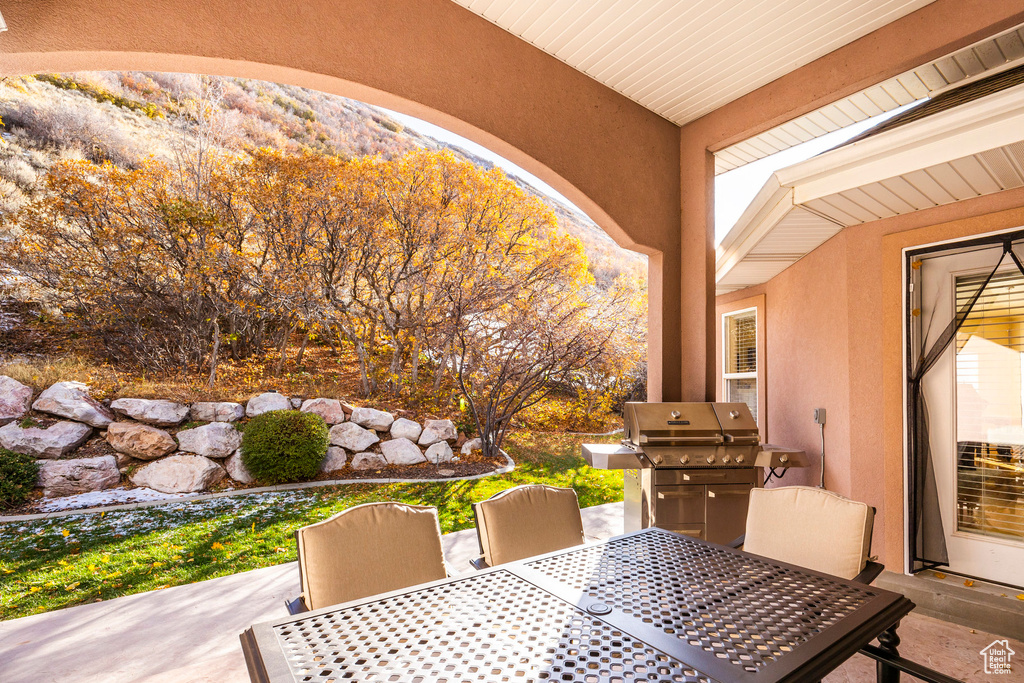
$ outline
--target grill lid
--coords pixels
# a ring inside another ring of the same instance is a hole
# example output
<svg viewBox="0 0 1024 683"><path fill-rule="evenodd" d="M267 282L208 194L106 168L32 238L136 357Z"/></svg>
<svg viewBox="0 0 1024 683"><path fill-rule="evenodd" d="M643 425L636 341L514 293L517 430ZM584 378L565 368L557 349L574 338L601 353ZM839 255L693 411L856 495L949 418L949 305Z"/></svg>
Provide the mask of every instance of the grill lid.
<svg viewBox="0 0 1024 683"><path fill-rule="evenodd" d="M626 403L624 407L624 420L625 440L636 446L664 446L694 444L719 444L725 442L721 426L712 403Z"/></svg>
<svg viewBox="0 0 1024 683"><path fill-rule="evenodd" d="M732 444L739 445L759 445L760 439L757 425L746 403L626 403L624 411L625 441L637 447Z"/></svg>

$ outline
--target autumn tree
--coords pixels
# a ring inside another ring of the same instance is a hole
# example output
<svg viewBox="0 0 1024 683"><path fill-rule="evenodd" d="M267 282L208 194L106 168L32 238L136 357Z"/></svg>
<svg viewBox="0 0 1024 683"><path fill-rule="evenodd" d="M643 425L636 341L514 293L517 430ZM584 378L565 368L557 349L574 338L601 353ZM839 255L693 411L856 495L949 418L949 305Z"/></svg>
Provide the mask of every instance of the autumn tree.
<svg viewBox="0 0 1024 683"><path fill-rule="evenodd" d="M245 239L226 234L217 213L208 205L176 192L170 168L152 160L135 169L123 169L108 163L99 166L82 160L57 163L46 178L46 192L11 218L17 242L8 257L17 270L48 290L82 326L95 332L111 357L151 368L190 367L199 370L208 356L210 321L226 314L247 319L246 330L255 330L267 326L243 276L249 265L239 246Z"/></svg>

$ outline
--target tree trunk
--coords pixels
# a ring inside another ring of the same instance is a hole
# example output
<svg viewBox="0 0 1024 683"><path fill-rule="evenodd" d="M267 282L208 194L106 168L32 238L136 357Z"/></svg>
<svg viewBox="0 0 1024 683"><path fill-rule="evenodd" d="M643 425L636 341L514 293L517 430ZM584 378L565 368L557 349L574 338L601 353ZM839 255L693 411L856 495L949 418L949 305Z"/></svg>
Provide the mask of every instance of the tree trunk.
<svg viewBox="0 0 1024 683"><path fill-rule="evenodd" d="M301 365L307 345L310 339L310 333L307 331L304 336L295 363L298 366L302 366Z"/></svg>
<svg viewBox="0 0 1024 683"><path fill-rule="evenodd" d="M214 316L213 323L213 344L211 353L210 370L208 381L208 387L213 387L215 382L218 363L218 358L221 341L220 328L218 320Z"/></svg>
<svg viewBox="0 0 1024 683"><path fill-rule="evenodd" d="M369 376L369 370L364 346L361 341L357 341L355 345L356 354L359 361L361 376L361 381L364 397L369 397L372 392L371 380Z"/></svg>
<svg viewBox="0 0 1024 683"><path fill-rule="evenodd" d="M418 378L420 355L420 339L418 335L415 335L413 339L411 358L411 380L414 387L418 384Z"/></svg>
<svg viewBox="0 0 1024 683"><path fill-rule="evenodd" d="M279 358L275 368L275 376L279 377L281 376L286 359L286 354L287 346L291 336L297 328L298 324L296 321L284 334L279 349Z"/></svg>
<svg viewBox="0 0 1024 683"><path fill-rule="evenodd" d="M454 354L451 349L452 345L450 339L446 344L442 352L440 361L435 372L433 390L435 394L440 390L441 384L449 364L454 358Z"/></svg>

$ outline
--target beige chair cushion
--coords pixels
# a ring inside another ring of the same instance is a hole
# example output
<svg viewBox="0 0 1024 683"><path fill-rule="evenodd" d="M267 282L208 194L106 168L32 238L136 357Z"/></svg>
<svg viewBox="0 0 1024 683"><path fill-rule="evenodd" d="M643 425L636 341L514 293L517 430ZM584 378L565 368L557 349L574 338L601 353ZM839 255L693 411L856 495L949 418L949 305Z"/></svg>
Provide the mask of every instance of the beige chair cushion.
<svg viewBox="0 0 1024 683"><path fill-rule="evenodd" d="M852 579L864 569L870 549L874 513L870 506L818 488L795 486L771 489L755 488L750 493L744 550L756 554L848 579Z"/></svg>
<svg viewBox="0 0 1024 683"><path fill-rule="evenodd" d="M325 521L299 529L297 533L299 563L304 602L309 609L316 609L446 577L438 518L435 508L386 502L361 505L349 509Z"/></svg>
<svg viewBox="0 0 1024 683"><path fill-rule="evenodd" d="M535 485L527 485L506 490L476 505L478 530L484 558L488 565L493 566L584 543L583 525L577 497L574 489Z"/></svg>

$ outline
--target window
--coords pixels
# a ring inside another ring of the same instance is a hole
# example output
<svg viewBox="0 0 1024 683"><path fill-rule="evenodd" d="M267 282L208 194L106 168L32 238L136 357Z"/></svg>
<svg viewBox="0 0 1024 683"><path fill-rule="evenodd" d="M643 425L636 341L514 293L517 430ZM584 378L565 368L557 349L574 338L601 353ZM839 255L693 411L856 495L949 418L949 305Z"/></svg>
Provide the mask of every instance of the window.
<svg viewBox="0 0 1024 683"><path fill-rule="evenodd" d="M726 402L742 402L747 403L755 420L758 420L757 349L757 308L753 308L723 315L723 366L724 397Z"/></svg>
<svg viewBox="0 0 1024 683"><path fill-rule="evenodd" d="M956 336L956 386L955 403L957 446L956 490L958 531L1019 541L1024 537L1024 380L1024 277L1017 270L994 274ZM956 277L956 310L960 310L985 282L986 274Z"/></svg>

